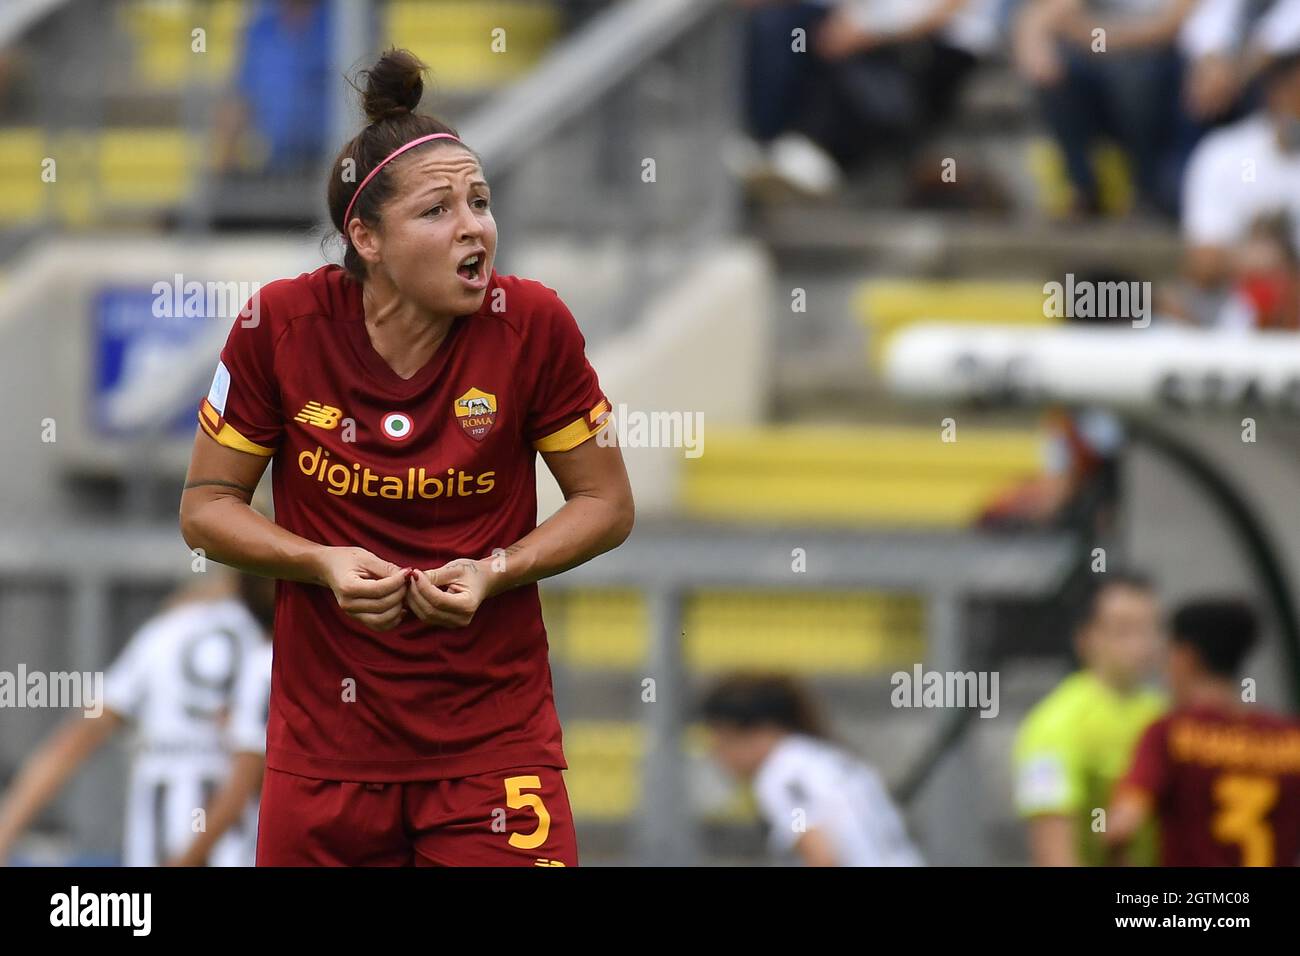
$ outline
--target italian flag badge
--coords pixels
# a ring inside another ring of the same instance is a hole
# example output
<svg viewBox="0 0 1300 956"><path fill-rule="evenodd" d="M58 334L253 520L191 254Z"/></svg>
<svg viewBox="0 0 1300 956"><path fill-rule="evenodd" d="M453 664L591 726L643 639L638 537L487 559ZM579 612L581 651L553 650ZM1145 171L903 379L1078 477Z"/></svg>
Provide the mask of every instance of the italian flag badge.
<svg viewBox="0 0 1300 956"><path fill-rule="evenodd" d="M385 436L392 441L399 442L407 440L413 432L413 421L407 414L394 412L384 415L381 421L381 428Z"/></svg>

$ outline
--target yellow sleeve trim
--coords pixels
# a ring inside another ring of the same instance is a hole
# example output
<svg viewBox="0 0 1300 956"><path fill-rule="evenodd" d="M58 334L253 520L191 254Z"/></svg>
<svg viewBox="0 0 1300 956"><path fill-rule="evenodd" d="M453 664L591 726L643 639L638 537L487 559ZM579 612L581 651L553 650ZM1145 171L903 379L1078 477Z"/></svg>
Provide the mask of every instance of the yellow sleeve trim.
<svg viewBox="0 0 1300 956"><path fill-rule="evenodd" d="M269 457L275 454L275 449L257 444L246 439L227 423L223 423L219 430L213 427L201 411L199 418L199 422L204 431L217 442L235 450L264 457Z"/></svg>
<svg viewBox="0 0 1300 956"><path fill-rule="evenodd" d="M564 452L578 446L600 432L604 426L604 416L610 411L609 402L602 400L588 415L553 433L533 442L534 448L540 452ZM597 422L593 427L592 422Z"/></svg>

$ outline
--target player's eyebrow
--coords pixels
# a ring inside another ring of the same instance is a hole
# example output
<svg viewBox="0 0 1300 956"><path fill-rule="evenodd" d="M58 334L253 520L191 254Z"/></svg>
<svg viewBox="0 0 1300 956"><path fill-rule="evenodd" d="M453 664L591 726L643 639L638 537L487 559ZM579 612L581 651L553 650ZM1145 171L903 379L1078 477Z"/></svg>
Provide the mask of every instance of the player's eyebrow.
<svg viewBox="0 0 1300 956"><path fill-rule="evenodd" d="M450 184L447 184L431 188L420 194L421 196L428 195L436 195L447 191L453 188ZM489 187L486 181L479 179L470 182L469 187Z"/></svg>

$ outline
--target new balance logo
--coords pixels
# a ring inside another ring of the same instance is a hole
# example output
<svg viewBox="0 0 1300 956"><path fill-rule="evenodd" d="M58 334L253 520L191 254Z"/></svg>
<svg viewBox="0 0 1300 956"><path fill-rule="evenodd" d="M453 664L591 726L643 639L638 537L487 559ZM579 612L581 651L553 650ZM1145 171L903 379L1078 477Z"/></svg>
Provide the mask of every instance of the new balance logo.
<svg viewBox="0 0 1300 956"><path fill-rule="evenodd" d="M552 860L544 858L538 858L533 865L541 867L545 866L554 867L564 867L566 864L558 860Z"/></svg>
<svg viewBox="0 0 1300 956"><path fill-rule="evenodd" d="M339 409L310 400L294 418L296 422L313 425L327 430L335 428L339 422L343 412Z"/></svg>

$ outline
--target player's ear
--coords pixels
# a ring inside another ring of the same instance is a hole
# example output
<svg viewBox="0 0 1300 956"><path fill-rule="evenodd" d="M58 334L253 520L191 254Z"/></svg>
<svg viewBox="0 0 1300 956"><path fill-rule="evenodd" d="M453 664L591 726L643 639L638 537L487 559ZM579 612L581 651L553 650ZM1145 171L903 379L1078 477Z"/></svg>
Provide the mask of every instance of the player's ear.
<svg viewBox="0 0 1300 956"><path fill-rule="evenodd" d="M359 217L355 217L349 224L349 236L352 246L367 265L377 264L380 260L380 238L377 230L364 223Z"/></svg>

